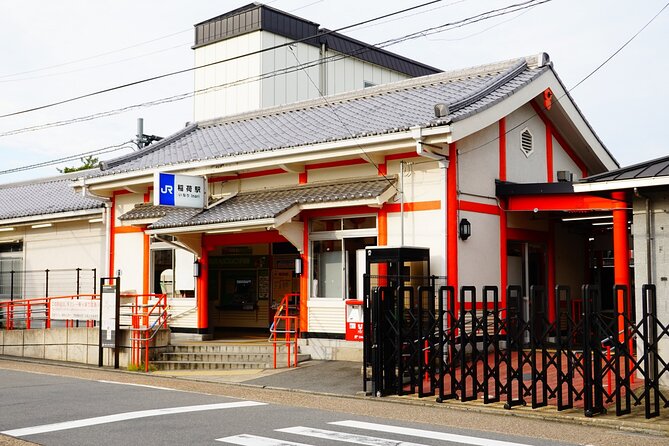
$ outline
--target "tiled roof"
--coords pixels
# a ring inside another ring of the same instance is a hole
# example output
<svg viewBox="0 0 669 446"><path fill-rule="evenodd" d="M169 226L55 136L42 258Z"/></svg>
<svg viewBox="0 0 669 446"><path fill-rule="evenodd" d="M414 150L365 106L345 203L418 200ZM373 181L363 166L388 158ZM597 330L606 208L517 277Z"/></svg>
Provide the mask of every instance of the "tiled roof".
<svg viewBox="0 0 669 446"><path fill-rule="evenodd" d="M588 177L581 181L591 183L612 181L617 180L644 179L669 176L669 156L647 161L619 169Z"/></svg>
<svg viewBox="0 0 669 446"><path fill-rule="evenodd" d="M28 182L0 185L0 221L10 219L40 215L46 215L67 212L100 208L105 205L102 201L85 197L78 193L70 186L73 175L64 175L62 176Z"/></svg>
<svg viewBox="0 0 669 446"><path fill-rule="evenodd" d="M312 100L277 108L248 113L219 120L193 124L177 133L142 150L105 163L103 175L156 168L202 160L231 158L238 155L257 153L332 141L352 139L357 137L393 133L407 130L415 125L438 126L461 120L490 107L522 88L550 68L545 54L534 58L520 59L454 72L449 72L412 79L331 97L326 102L322 99ZM448 105L449 116L435 119L434 105L439 103Z"/></svg>
<svg viewBox="0 0 669 446"><path fill-rule="evenodd" d="M361 180L333 183L296 186L284 189L260 191L241 193L218 205L209 209L201 211L194 209L175 209L171 211L164 217L149 227L156 229L258 220L276 217L293 206L301 204L328 203L378 197L389 189L395 187L393 181L386 178L374 178Z"/></svg>
<svg viewBox="0 0 669 446"><path fill-rule="evenodd" d="M168 211L169 212L175 209L173 207L165 206L157 206L147 203L143 203L139 204L136 204L134 208L119 217L119 220L123 221L128 220L136 220L157 218L161 218L167 215Z"/></svg>

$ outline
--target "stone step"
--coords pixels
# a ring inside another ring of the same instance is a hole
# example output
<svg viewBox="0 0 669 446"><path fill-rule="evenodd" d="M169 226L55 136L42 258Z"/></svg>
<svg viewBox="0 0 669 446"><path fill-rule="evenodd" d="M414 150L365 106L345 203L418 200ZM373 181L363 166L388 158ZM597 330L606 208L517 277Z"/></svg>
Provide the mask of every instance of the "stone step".
<svg viewBox="0 0 669 446"><path fill-rule="evenodd" d="M272 358L274 354L262 352L177 352L167 352L161 354L159 359L167 361L179 361L202 362L269 362Z"/></svg>
<svg viewBox="0 0 669 446"><path fill-rule="evenodd" d="M186 353L234 353L243 352L248 353L252 352L257 353L273 353L274 349L274 346L270 344L260 344L256 345L252 344L226 344L204 345L177 345L179 344L170 346L170 348L173 352ZM284 351L286 347L284 343L280 344L277 344L277 351Z"/></svg>
<svg viewBox="0 0 669 446"><path fill-rule="evenodd" d="M211 361L201 360L197 361L183 360L158 360L150 362L159 370L167 371L182 370L230 370L253 369L264 369L273 367L273 360L270 356L266 361L249 360L239 361ZM311 359L310 355L304 354L298 354L298 363L306 361ZM285 364L286 358L281 356L277 358L277 366L282 368Z"/></svg>

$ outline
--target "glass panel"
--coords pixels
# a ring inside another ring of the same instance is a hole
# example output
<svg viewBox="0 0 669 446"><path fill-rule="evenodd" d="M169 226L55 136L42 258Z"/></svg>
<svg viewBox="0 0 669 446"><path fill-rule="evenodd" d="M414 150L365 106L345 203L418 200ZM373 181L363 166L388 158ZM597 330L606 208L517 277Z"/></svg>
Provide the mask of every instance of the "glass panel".
<svg viewBox="0 0 669 446"><path fill-rule="evenodd" d="M362 276L366 267L365 263L359 266L357 260L360 256L359 251L363 251L362 258L364 260L364 248L367 246L372 246L376 245L376 237L362 237L358 238L345 238L344 243L346 258L346 264L347 292L345 297L349 299L357 299L361 294L358 286L362 287Z"/></svg>
<svg viewBox="0 0 669 446"><path fill-rule="evenodd" d="M342 281L343 272L342 263L342 244L341 240L329 240L327 241L314 241L312 244L312 296L319 297L343 298Z"/></svg>
<svg viewBox="0 0 669 446"><path fill-rule="evenodd" d="M330 231L341 230L341 226L342 222L341 219L311 219L311 232L319 232Z"/></svg>
<svg viewBox="0 0 669 446"><path fill-rule="evenodd" d="M4 300L9 299L18 299L22 298L21 293L23 262L21 258L15 258L7 257L5 258L0 258L0 299ZM12 283L13 285L13 293L12 290Z"/></svg>
<svg viewBox="0 0 669 446"><path fill-rule="evenodd" d="M343 219L343 229L371 229L376 228L376 216L362 216L360 217L356 217Z"/></svg>
<svg viewBox="0 0 669 446"><path fill-rule="evenodd" d="M174 275L173 254L173 250L169 249L152 250L153 275L152 286L152 292L166 294L170 298L174 296Z"/></svg>

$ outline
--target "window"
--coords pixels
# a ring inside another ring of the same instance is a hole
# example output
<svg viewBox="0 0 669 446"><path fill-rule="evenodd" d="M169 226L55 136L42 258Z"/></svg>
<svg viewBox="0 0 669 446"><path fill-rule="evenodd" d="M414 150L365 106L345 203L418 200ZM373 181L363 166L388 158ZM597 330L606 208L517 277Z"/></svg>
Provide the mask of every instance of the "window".
<svg viewBox="0 0 669 446"><path fill-rule="evenodd" d="M352 217L329 219L315 219L311 221L310 239L311 243L311 296L317 298L354 299L360 297L359 290L362 286L361 278L364 273L365 264L364 257L364 247L373 246L377 244L376 229L376 216L360 216Z"/></svg>
<svg viewBox="0 0 669 446"><path fill-rule="evenodd" d="M22 299L21 288L23 272L23 245L22 241L0 242L0 300L15 299Z"/></svg>

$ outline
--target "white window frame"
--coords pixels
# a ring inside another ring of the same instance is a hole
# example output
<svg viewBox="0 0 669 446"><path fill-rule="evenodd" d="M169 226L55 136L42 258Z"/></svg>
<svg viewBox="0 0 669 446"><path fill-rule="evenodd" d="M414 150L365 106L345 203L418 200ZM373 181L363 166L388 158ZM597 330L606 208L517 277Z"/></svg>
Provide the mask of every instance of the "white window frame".
<svg viewBox="0 0 669 446"><path fill-rule="evenodd" d="M341 261L342 266L341 283L341 290L347 290L347 264L345 256L346 251L345 248L346 239L368 237L374 237L378 240L378 215L374 214L357 214L323 218L317 217L312 218L309 223L309 265L309 282L308 293L310 299L331 299L342 300L347 299L345 295L337 297L327 296L317 296L313 285L314 281L313 272L314 272L313 263L314 259L313 252L313 242L319 241L338 240L342 240ZM373 228L326 231L311 232L311 224L313 220L341 220L358 217L373 217L375 220L375 227Z"/></svg>

